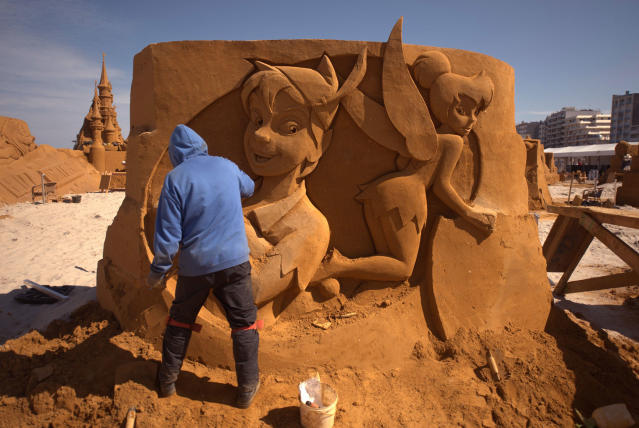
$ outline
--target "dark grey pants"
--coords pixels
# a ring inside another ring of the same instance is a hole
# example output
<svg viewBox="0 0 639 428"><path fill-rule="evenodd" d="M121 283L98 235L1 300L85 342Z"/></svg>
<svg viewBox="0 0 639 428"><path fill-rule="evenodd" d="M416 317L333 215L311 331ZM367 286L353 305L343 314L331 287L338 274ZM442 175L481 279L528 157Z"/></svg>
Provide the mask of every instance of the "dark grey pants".
<svg viewBox="0 0 639 428"><path fill-rule="evenodd" d="M176 295L170 310L170 318L182 323L193 324L211 289L225 310L227 319L232 329L250 326L256 322L257 309L253 301L251 278L251 265L247 262L213 273L194 277L178 276ZM259 380L258 355L259 334L256 329L236 331L232 333L233 349L238 385L253 385ZM162 362L157 378L161 384L169 384L177 380L192 333L191 329L167 325L163 341Z"/></svg>

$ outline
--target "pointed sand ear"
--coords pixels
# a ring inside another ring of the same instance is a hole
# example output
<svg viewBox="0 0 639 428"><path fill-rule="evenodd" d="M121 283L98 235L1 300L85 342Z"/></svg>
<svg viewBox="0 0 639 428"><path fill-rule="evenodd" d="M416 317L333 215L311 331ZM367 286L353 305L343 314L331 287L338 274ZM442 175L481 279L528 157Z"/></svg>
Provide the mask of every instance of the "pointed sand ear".
<svg viewBox="0 0 639 428"><path fill-rule="evenodd" d="M329 57L325 54L324 54L316 70L318 72L319 72L326 81L333 89L336 92L339 84L337 76L331 61Z"/></svg>
<svg viewBox="0 0 639 428"><path fill-rule="evenodd" d="M276 71L278 70L274 67L263 62L256 60L254 63L255 67L259 70L257 71Z"/></svg>
<svg viewBox="0 0 639 428"><path fill-rule="evenodd" d="M337 101L351 93L361 82L367 70L367 48L364 47L359 55L356 63L348 77L336 94L326 101L326 104Z"/></svg>

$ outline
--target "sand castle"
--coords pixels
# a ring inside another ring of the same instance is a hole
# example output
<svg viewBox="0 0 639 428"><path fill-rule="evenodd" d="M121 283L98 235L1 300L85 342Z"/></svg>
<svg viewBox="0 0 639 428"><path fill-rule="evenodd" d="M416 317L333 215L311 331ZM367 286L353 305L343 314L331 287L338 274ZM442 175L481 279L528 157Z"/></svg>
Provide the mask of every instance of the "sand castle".
<svg viewBox="0 0 639 428"><path fill-rule="evenodd" d="M100 172L120 170L124 169L123 162L126 158L126 143L122 136L121 129L118 123L116 108L113 104L112 86L108 78L104 53L103 55L100 82L96 85L91 105L76 139L74 149L83 151L94 166Z"/></svg>
<svg viewBox="0 0 639 428"><path fill-rule="evenodd" d="M550 309L551 297L534 218L528 214L525 145L514 129L513 70L507 64L487 56L466 51L402 44L400 19L386 43L324 40L170 42L150 45L135 57L131 99L131 133L129 137L127 196L107 234L103 256L98 269L98 298L101 305L114 313L121 325L150 338L161 335L175 288L176 272L171 272L164 292L149 291L143 283L150 265L156 205L165 175L172 167L166 151L170 134L178 123L188 124L208 142L210 154L229 157L258 182L256 195L246 203L245 212L260 315L272 324L282 315L296 316L337 295L342 300L364 292L377 293L406 281L421 290L422 308L429 330L446 339L460 327L491 329L508 325L543 330ZM217 344L227 341L228 329L212 297L198 316L205 328L193 338L188 354L209 363L226 361Z"/></svg>
<svg viewBox="0 0 639 428"><path fill-rule="evenodd" d="M526 169L526 178L528 186L529 201L528 204L530 210L545 209L549 203L553 203L549 192L547 180L549 176L553 177L551 171L548 167L547 162L547 158L544 153L544 148L539 139L524 139L527 152Z"/></svg>
<svg viewBox="0 0 639 428"><path fill-rule="evenodd" d="M36 146L35 141L26 123L18 119L0 117L0 165L4 167L0 173L0 203L12 203L31 200L33 186L41 185L43 178L45 183L55 183L56 193L60 195L67 193L97 191L100 187L101 173L125 170L126 148L117 119L117 114L113 103L112 87L107 75L105 61L103 56L101 80L96 87L91 106L78 135L74 149L57 149L47 145ZM126 185L126 176L120 174L112 180L111 187L122 188Z"/></svg>

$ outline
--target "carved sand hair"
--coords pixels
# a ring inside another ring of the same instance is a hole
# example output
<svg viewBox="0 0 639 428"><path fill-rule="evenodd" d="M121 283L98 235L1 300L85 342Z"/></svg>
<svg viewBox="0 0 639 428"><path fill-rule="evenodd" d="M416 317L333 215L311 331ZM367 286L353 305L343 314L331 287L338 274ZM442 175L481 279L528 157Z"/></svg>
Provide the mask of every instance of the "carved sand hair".
<svg viewBox="0 0 639 428"><path fill-rule="evenodd" d="M284 66L272 66L260 61L255 62L258 72L250 76L244 84L241 93L242 104L245 112L249 115L248 100L253 91L258 91L267 105L272 108L275 98L280 91L285 91L297 102L311 110L311 126L310 133L317 147L322 143L317 138L320 130L325 132L329 130L336 113L340 100L354 90L361 81L366 71L366 48L359 55L356 64L341 88L334 68L328 56L324 54L316 70L304 67Z"/></svg>
<svg viewBox="0 0 639 428"><path fill-rule="evenodd" d="M418 57L413 66L413 72L416 80L419 85L429 90L431 108L436 118L442 122L447 121L450 106L457 105L460 101L461 96L468 96L478 104L480 112L486 109L491 103L494 92L494 84L484 71L470 77L460 75L452 72L449 60L443 53L436 51L430 51Z"/></svg>

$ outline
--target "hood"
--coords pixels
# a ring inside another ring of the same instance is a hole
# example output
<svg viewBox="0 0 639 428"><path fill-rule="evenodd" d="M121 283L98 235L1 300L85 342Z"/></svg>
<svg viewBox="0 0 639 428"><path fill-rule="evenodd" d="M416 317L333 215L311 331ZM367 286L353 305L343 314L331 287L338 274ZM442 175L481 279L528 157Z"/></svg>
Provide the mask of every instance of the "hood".
<svg viewBox="0 0 639 428"><path fill-rule="evenodd" d="M175 167L182 163L187 159L203 155L208 155L208 147L206 143L197 133L187 126L181 124L176 127L171 136L168 151L170 159L174 167Z"/></svg>

